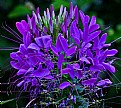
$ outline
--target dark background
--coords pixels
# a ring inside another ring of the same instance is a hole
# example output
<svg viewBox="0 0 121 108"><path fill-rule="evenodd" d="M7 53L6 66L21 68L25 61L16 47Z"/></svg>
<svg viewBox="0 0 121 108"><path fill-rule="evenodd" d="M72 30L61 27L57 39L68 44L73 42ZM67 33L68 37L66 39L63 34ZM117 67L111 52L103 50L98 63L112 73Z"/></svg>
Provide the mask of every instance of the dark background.
<svg viewBox="0 0 121 108"><path fill-rule="evenodd" d="M116 39L121 36L121 0L0 0L0 35L2 35L6 36L10 38L14 38L15 37L2 28L2 26L8 25L13 29L19 34L15 26L16 21L21 21L22 19L26 20L26 15L29 14L31 15L31 11L37 9L35 8L40 7L41 13L42 15L44 10L52 4L54 4L55 8L55 10L57 13L62 3L65 6L69 9L70 2L71 2L75 5L78 5L79 9L83 10L85 13L91 16L93 15L97 16L97 22L101 25L101 29L108 33L107 43L108 42L110 42ZM17 97L19 97L20 93L15 93L17 92L12 93L8 92L8 93L5 91L10 91L9 89L10 85L5 84L3 84L8 82L9 81L9 77L14 75L14 70L12 69L11 68L9 64L10 60L9 55L11 51L1 50L2 48L15 46L19 46L20 45L16 43L6 39L1 36L0 37L0 101L2 101L7 102L1 105L0 104L0 108L17 108L18 104L18 108L20 108L24 107L27 103L27 99L26 99L28 94L22 94L18 101L13 100L9 100L12 102L8 102L5 100L13 99ZM105 100L104 102L105 106L104 108L121 108L121 93L120 84L116 85L118 86L114 86L104 90L104 91L106 95L104 96ZM117 64L120 64L120 61L116 61L115 65L117 70L118 71L114 74L116 75L110 74L110 78L112 82L113 80L113 85L121 82L121 67ZM121 40L119 40L112 44L112 48L115 48L119 50L119 53L115 56L120 57L121 57ZM102 108L103 103L101 102L100 108ZM14 84L11 89L14 90Z"/></svg>

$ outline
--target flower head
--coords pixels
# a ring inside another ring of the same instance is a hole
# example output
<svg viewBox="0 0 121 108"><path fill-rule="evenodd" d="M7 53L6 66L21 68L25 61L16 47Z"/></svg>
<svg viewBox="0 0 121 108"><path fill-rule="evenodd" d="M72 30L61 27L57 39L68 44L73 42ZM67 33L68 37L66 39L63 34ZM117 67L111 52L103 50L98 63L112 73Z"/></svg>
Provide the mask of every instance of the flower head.
<svg viewBox="0 0 121 108"><path fill-rule="evenodd" d="M94 16L90 17L86 15L80 10L78 10L77 6L73 7L72 3L70 6L70 12L66 11L66 7L61 6L59 14L56 17L53 6L45 11L43 16L41 16L38 8L36 12L33 12L32 17L27 16L27 21L23 20L20 22L16 22L16 26L18 30L21 34L24 42L20 46L18 52L13 52L9 55L12 59L11 63L12 67L18 70L17 75L22 79L18 81L17 87L24 86L24 91L29 87L33 90L36 95L46 90L47 92L51 91L55 89L63 90L69 87L83 86L84 89L87 85L90 89L98 87L102 87L113 83L108 79L102 80L99 73L108 71L113 73L115 72L115 68L112 64L113 59L109 60L108 58L110 58L115 55L118 51L115 49L108 49L112 44L106 44L107 33L103 33L100 28L100 25L96 23L96 17ZM81 22L83 27L78 23ZM56 83L57 78L59 82Z"/></svg>

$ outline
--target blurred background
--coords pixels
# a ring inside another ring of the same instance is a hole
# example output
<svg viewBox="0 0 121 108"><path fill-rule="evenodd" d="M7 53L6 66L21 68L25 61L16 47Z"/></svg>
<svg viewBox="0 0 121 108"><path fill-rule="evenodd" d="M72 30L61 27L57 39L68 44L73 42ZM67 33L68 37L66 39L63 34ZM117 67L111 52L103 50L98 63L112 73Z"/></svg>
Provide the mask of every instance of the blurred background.
<svg viewBox="0 0 121 108"><path fill-rule="evenodd" d="M109 32L108 33L107 43L112 41L120 37L121 37L121 0L0 0L0 35L6 36L10 38L14 38L14 36L9 33L4 29L3 30L3 26L9 26L19 34L15 26L16 21L21 21L22 19L26 20L26 18L27 14L31 15L32 11L33 10L34 10L38 7L40 7L41 13L42 15L44 10L52 4L53 4L55 8L55 12L58 13L61 4L62 5L66 6L68 10L71 1L73 3L73 5L77 5L79 9L83 10L84 12L90 16L94 15L97 16L97 22L101 25L101 29L105 32ZM25 106L26 104L26 98L20 98L17 102L13 99L17 97L21 94L19 92L19 94L15 92L14 93L6 92L10 90L8 90L10 85L5 84L3 84L8 82L9 76L13 76L14 70L12 69L11 68L9 64L10 60L9 55L11 51L11 50L8 51L4 50L0 50L0 95L0 101L4 101L4 103L0 103L0 108L18 108L16 107L21 108ZM105 107L106 108L121 108L121 89L119 84L115 86L109 88L103 91L107 94L103 97L107 100L104 101ZM114 85L115 84L120 83L121 79L121 68L119 64L121 64L120 61L116 61L115 64L117 71L115 74L116 75L110 74L110 78ZM0 49L7 47L18 46L16 43L6 39L1 36L0 37ZM119 50L119 52L116 57L121 57L121 39L119 39L119 40L113 43L112 48L115 48ZM22 94L23 97L26 94ZM14 100L10 100L8 99L12 99ZM1 91L5 91L3 92L1 92ZM99 107L102 108L102 106Z"/></svg>

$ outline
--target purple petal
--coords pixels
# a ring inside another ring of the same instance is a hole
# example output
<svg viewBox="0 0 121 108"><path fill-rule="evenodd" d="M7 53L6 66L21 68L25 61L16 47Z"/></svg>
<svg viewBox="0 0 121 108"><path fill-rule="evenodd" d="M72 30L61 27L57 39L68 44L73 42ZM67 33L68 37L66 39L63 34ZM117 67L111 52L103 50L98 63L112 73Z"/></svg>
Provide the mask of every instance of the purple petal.
<svg viewBox="0 0 121 108"><path fill-rule="evenodd" d="M87 41L89 32L89 25L88 27L89 16L86 15L85 18L84 27L83 40L86 41Z"/></svg>
<svg viewBox="0 0 121 108"><path fill-rule="evenodd" d="M114 56L118 51L115 49L110 49L112 50L107 50L106 53L107 56Z"/></svg>
<svg viewBox="0 0 121 108"><path fill-rule="evenodd" d="M77 27L77 22L78 21L74 20L71 25L70 28L70 35L75 39L73 40L77 43L75 44L80 44L80 37L81 35L79 29Z"/></svg>
<svg viewBox="0 0 121 108"><path fill-rule="evenodd" d="M25 73L26 73L27 70L23 69L20 69L17 73L17 75L21 75Z"/></svg>
<svg viewBox="0 0 121 108"><path fill-rule="evenodd" d="M83 40L83 32L80 28L79 30L80 34L80 40L78 41Z"/></svg>
<svg viewBox="0 0 121 108"><path fill-rule="evenodd" d="M112 82L108 79L104 79L106 80L102 80L97 83L97 86L101 87L99 86L103 87L101 86L106 86L112 84Z"/></svg>
<svg viewBox="0 0 121 108"><path fill-rule="evenodd" d="M30 49L36 50L40 50L40 49L35 43L31 43L28 47Z"/></svg>
<svg viewBox="0 0 121 108"><path fill-rule="evenodd" d="M37 84L37 80L38 79L34 78L32 80L32 86L35 86Z"/></svg>
<svg viewBox="0 0 121 108"><path fill-rule="evenodd" d="M29 63L30 67L32 65L38 65L40 63L38 62L43 62L45 60L42 56L35 54L30 54L28 55L29 59Z"/></svg>
<svg viewBox="0 0 121 108"><path fill-rule="evenodd" d="M89 48L87 51L87 56L91 57L92 59L93 57L93 55L91 50Z"/></svg>
<svg viewBox="0 0 121 108"><path fill-rule="evenodd" d="M94 65L90 66L90 70L93 71L97 71L104 70L104 66L100 64L96 65Z"/></svg>
<svg viewBox="0 0 121 108"><path fill-rule="evenodd" d="M62 69L61 73L62 71L62 74L69 74L72 70L69 68L64 68L66 69Z"/></svg>
<svg viewBox="0 0 121 108"><path fill-rule="evenodd" d="M71 1L70 6L70 18L73 18L73 5Z"/></svg>
<svg viewBox="0 0 121 108"><path fill-rule="evenodd" d="M96 17L94 16L92 16L89 26L91 27L91 26L96 24Z"/></svg>
<svg viewBox="0 0 121 108"><path fill-rule="evenodd" d="M63 5L61 5L59 13L59 16L61 16L63 11Z"/></svg>
<svg viewBox="0 0 121 108"><path fill-rule="evenodd" d="M36 24L34 15L31 19L32 29L33 33L35 33L36 29Z"/></svg>
<svg viewBox="0 0 121 108"><path fill-rule="evenodd" d="M17 56L16 52L12 52L11 54L10 52L10 57L15 60L18 60L18 54Z"/></svg>
<svg viewBox="0 0 121 108"><path fill-rule="evenodd" d="M51 49L56 56L60 56L58 54L58 51L56 47L52 45L51 44Z"/></svg>
<svg viewBox="0 0 121 108"><path fill-rule="evenodd" d="M90 78L90 79L82 81L82 85L94 85L95 81L96 83L97 78Z"/></svg>
<svg viewBox="0 0 121 108"><path fill-rule="evenodd" d="M11 61L10 63L12 67L16 69L20 69L21 67L20 63L15 61Z"/></svg>
<svg viewBox="0 0 121 108"><path fill-rule="evenodd" d="M16 26L19 32L20 32L23 36L24 32L21 22L16 22Z"/></svg>
<svg viewBox="0 0 121 108"><path fill-rule="evenodd" d="M23 80L17 84L17 87L20 87L24 82L24 80Z"/></svg>
<svg viewBox="0 0 121 108"><path fill-rule="evenodd" d="M16 22L16 26L19 32L23 35L25 35L29 28L29 27L26 21L24 20L20 21L22 22Z"/></svg>
<svg viewBox="0 0 121 108"><path fill-rule="evenodd" d="M79 60L83 62L87 62L85 63L90 64L90 62L87 58L83 57L82 56Z"/></svg>
<svg viewBox="0 0 121 108"><path fill-rule="evenodd" d="M98 35L99 37L99 35L101 32L101 30L91 33L86 41L87 42L89 42L96 38Z"/></svg>
<svg viewBox="0 0 121 108"><path fill-rule="evenodd" d="M57 63L58 69L60 69L62 68L62 65L64 58L63 54L60 54L58 60L58 65Z"/></svg>
<svg viewBox="0 0 121 108"><path fill-rule="evenodd" d="M74 63L76 64L73 64L73 68L77 70L81 69L80 68L80 65L78 63Z"/></svg>
<svg viewBox="0 0 121 108"><path fill-rule="evenodd" d="M82 78L83 75L81 70L79 70L76 72L76 76L78 79Z"/></svg>
<svg viewBox="0 0 121 108"><path fill-rule="evenodd" d="M82 11L78 12L80 13L80 17L83 25L84 27L84 20L85 16L83 12Z"/></svg>
<svg viewBox="0 0 121 108"><path fill-rule="evenodd" d="M48 8L47 9L47 18L50 19L50 12Z"/></svg>
<svg viewBox="0 0 121 108"><path fill-rule="evenodd" d="M91 43L87 43L87 45L84 41L82 44L82 49L80 50L85 51L93 45ZM85 46L85 44L86 44L86 45Z"/></svg>
<svg viewBox="0 0 121 108"><path fill-rule="evenodd" d="M51 41L51 36L49 35L44 36L35 38L35 40L38 45L39 46L43 48L47 48L50 47Z"/></svg>
<svg viewBox="0 0 121 108"><path fill-rule="evenodd" d="M43 30L43 31L46 35L48 31L48 30L44 25Z"/></svg>
<svg viewBox="0 0 121 108"><path fill-rule="evenodd" d="M30 67L32 68L29 68L26 72L26 74L30 73L34 71L34 68Z"/></svg>
<svg viewBox="0 0 121 108"><path fill-rule="evenodd" d="M81 44L80 43L80 39L76 37L74 37L74 40L77 45Z"/></svg>
<svg viewBox="0 0 121 108"><path fill-rule="evenodd" d="M20 44L20 48L19 49L20 53L24 55L27 54L27 50L24 44Z"/></svg>
<svg viewBox="0 0 121 108"><path fill-rule="evenodd" d="M104 47L108 47L112 45L110 43L108 44L104 44Z"/></svg>
<svg viewBox="0 0 121 108"><path fill-rule="evenodd" d="M60 84L59 89L64 89L72 85L68 82L64 82Z"/></svg>
<svg viewBox="0 0 121 108"><path fill-rule="evenodd" d="M38 77L43 78L51 73L50 72L48 69L39 69L37 70L33 73L34 75L34 76Z"/></svg>
<svg viewBox="0 0 121 108"><path fill-rule="evenodd" d="M74 11L74 15L77 22L78 22L78 8L79 7L75 6Z"/></svg>
<svg viewBox="0 0 121 108"><path fill-rule="evenodd" d="M70 76L73 80L75 77L75 73L73 67L69 64L67 64L67 68L70 68L71 70L69 73Z"/></svg>
<svg viewBox="0 0 121 108"><path fill-rule="evenodd" d="M105 62L102 63L105 68L109 71L114 73L115 71L115 67L108 63L103 63Z"/></svg>
<svg viewBox="0 0 121 108"><path fill-rule="evenodd" d="M59 35L56 42L56 47L58 51L59 52L63 51L66 52L68 48L68 44L66 39L61 35L63 34L59 34Z"/></svg>
<svg viewBox="0 0 121 108"><path fill-rule="evenodd" d="M31 44L32 40L31 41L32 36L30 32L27 32L27 34L23 36L23 41L26 47L27 47Z"/></svg>
<svg viewBox="0 0 121 108"><path fill-rule="evenodd" d="M67 32L68 22L67 18L65 18L63 23L61 27L62 30L65 34Z"/></svg>
<svg viewBox="0 0 121 108"><path fill-rule="evenodd" d="M89 29L89 33L93 32L101 27L97 24L94 25L92 25Z"/></svg>
<svg viewBox="0 0 121 108"><path fill-rule="evenodd" d="M54 77L50 75L48 75L43 78L47 79L53 79Z"/></svg>
<svg viewBox="0 0 121 108"><path fill-rule="evenodd" d="M27 16L28 24L30 28L31 29L32 29L32 25L30 16L28 14Z"/></svg>
<svg viewBox="0 0 121 108"><path fill-rule="evenodd" d="M41 8L37 7L36 12L37 15L40 14L40 9Z"/></svg>
<svg viewBox="0 0 121 108"><path fill-rule="evenodd" d="M75 53L77 48L77 46L74 46L69 49L68 50L66 53L66 55L67 57Z"/></svg>
<svg viewBox="0 0 121 108"><path fill-rule="evenodd" d="M50 18L50 32L53 33L53 25L52 18Z"/></svg>
<svg viewBox="0 0 121 108"><path fill-rule="evenodd" d="M75 74L74 70L73 70L69 72L70 77L73 79L75 78L76 72Z"/></svg>
<svg viewBox="0 0 121 108"><path fill-rule="evenodd" d="M105 41L106 43L107 33L106 33L102 35L99 42L101 45L104 45Z"/></svg>
<svg viewBox="0 0 121 108"><path fill-rule="evenodd" d="M93 46L93 50L97 50L99 48L100 50L99 41L99 37L96 37L94 40ZM102 46L101 47L102 49Z"/></svg>

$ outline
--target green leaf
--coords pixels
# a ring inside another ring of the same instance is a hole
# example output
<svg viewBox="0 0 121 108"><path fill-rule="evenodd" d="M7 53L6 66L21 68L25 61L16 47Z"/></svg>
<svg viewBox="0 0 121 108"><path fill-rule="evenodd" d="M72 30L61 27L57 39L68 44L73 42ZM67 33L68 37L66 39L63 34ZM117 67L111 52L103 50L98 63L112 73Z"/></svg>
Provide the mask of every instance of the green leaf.
<svg viewBox="0 0 121 108"><path fill-rule="evenodd" d="M8 16L9 18L13 18L21 16L24 16L28 14L31 14L31 10L24 5L19 5L17 6L13 9L14 10L10 12Z"/></svg>
<svg viewBox="0 0 121 108"><path fill-rule="evenodd" d="M55 11L58 11L59 10L61 5L63 5L65 7L69 8L70 4L71 3L65 0L56 0L52 3L54 6Z"/></svg>
<svg viewBox="0 0 121 108"><path fill-rule="evenodd" d="M86 9L84 8L89 6L92 1L93 3L93 0L75 0L76 4L78 5L79 9L85 10Z"/></svg>

